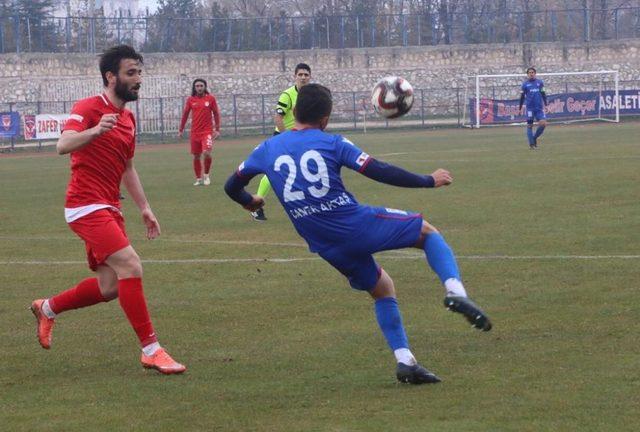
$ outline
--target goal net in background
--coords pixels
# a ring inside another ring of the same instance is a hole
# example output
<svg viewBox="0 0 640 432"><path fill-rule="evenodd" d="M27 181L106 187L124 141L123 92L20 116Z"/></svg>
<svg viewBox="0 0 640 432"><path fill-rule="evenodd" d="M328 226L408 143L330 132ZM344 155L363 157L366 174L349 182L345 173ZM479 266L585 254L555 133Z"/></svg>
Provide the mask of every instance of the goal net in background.
<svg viewBox="0 0 640 432"><path fill-rule="evenodd" d="M623 92L632 92L634 97L638 97L638 90L619 91L619 71L611 70L592 71L549 73L538 73L536 77L543 80L548 103L546 114L549 122L603 121L620 122L620 100ZM467 77L465 89L465 108L463 112L465 126L478 128L483 126L521 124L526 122L526 117L518 109L522 83L527 79L526 74L499 74L495 75L479 75Z"/></svg>

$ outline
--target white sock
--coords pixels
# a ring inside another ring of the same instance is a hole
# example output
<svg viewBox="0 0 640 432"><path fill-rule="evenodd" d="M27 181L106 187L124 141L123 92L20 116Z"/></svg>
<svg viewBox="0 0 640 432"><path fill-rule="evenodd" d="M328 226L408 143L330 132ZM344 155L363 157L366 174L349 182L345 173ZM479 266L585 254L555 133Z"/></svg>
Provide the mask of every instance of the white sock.
<svg viewBox="0 0 640 432"><path fill-rule="evenodd" d="M455 278L451 278L446 280L444 284L446 291L446 296L450 296L467 297L467 294L462 282Z"/></svg>
<svg viewBox="0 0 640 432"><path fill-rule="evenodd" d="M151 356L156 353L157 350L161 348L160 344L158 342L154 342L142 348L143 353L147 356Z"/></svg>
<svg viewBox="0 0 640 432"><path fill-rule="evenodd" d="M398 363L403 363L410 366L417 364L417 362L411 351L407 348L399 348L394 351L394 354Z"/></svg>
<svg viewBox="0 0 640 432"><path fill-rule="evenodd" d="M42 307L42 311L44 315L48 318L53 319L58 315L54 312L53 312L50 306L48 298L43 302Z"/></svg>

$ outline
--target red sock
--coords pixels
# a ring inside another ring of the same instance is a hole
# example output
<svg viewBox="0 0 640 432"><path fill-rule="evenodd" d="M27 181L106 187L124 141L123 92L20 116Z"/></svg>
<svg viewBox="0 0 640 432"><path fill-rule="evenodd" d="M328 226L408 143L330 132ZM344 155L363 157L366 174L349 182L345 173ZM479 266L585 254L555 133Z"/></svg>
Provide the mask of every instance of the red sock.
<svg viewBox="0 0 640 432"><path fill-rule="evenodd" d="M200 159L194 159L193 162L193 166L196 178L201 178L202 172L202 165Z"/></svg>
<svg viewBox="0 0 640 432"><path fill-rule="evenodd" d="M145 300L141 278L127 278L118 281L119 302L140 341L142 347L146 346L158 341L152 325Z"/></svg>
<svg viewBox="0 0 640 432"><path fill-rule="evenodd" d="M209 174L212 163L212 158L210 157L205 157L204 160L204 172L205 174Z"/></svg>
<svg viewBox="0 0 640 432"><path fill-rule="evenodd" d="M49 305L52 311L57 314L66 311L90 306L107 300L101 294L97 278L86 278L74 287L60 293L49 299Z"/></svg>

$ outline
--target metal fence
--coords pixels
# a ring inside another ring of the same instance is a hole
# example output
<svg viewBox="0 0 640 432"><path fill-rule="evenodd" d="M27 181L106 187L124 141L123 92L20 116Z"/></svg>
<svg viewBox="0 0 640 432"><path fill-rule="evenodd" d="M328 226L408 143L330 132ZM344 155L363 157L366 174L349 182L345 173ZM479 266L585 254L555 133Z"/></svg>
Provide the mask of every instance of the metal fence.
<svg viewBox="0 0 640 432"><path fill-rule="evenodd" d="M26 16L0 16L0 53L20 52L99 52L115 44L128 43L146 52L184 52L255 51L324 48L346 48L456 44L565 41L574 42L640 37L640 7L623 7L612 9L577 9L532 11L528 12L494 11L479 13L360 15L293 17L189 19L156 17L50 17L39 19Z"/></svg>
<svg viewBox="0 0 640 432"><path fill-rule="evenodd" d="M414 89L415 98L412 110L402 118L388 121L375 114L371 105L369 92L333 92L333 109L330 126L331 130L354 130L361 131L408 127L421 128L446 127L462 127L469 121L468 105L469 99L474 97L472 88L453 87ZM278 94L221 94L216 96L221 112L221 130L223 136L254 135L270 136L274 130L273 115ZM161 98L142 98L128 105L136 117L139 142L176 142L180 120L186 97L165 97ZM22 116L32 114L57 114L70 113L74 101L0 103L0 112L15 111ZM566 80L552 84L548 89L549 94L580 91L613 89L613 81L594 81L590 82ZM515 83L490 85L483 87L483 96L495 98L518 98L519 84ZM0 139L0 148L11 149L15 146L40 147L42 143L22 140L23 130L17 139ZM619 89L640 89L640 79L619 82Z"/></svg>
<svg viewBox="0 0 640 432"><path fill-rule="evenodd" d="M424 127L448 125L449 126L460 126L462 121L462 109L464 109L463 88L452 88L447 90L448 97L438 102L429 99L430 89L415 89L416 97L412 111L399 120L386 121L376 114L371 105L369 92L333 92L334 106L331 121L331 129L336 130L362 130L378 128L389 128L405 126ZM278 94L221 94L216 96L221 113L221 130L223 136L254 135L271 135L274 129L273 117ZM176 142L179 125L186 97L165 97L163 98L142 98L128 105L136 117L138 137L138 142ZM19 112L21 116L36 114L55 114L70 113L74 101L43 101L36 102L0 103L0 112ZM9 148L16 146L39 147L43 143L23 140L23 129L15 140L0 140L0 147Z"/></svg>

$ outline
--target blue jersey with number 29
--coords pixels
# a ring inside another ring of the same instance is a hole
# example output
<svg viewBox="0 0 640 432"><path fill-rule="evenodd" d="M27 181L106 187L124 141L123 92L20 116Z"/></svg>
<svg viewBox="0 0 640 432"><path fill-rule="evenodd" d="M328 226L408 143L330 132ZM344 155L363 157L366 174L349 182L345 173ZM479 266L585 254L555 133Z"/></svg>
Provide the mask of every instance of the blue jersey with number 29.
<svg viewBox="0 0 640 432"><path fill-rule="evenodd" d="M312 252L322 251L346 240L355 241L354 235L362 229L361 222L367 213L367 207L359 205L355 198L346 190L340 176L340 170L343 165L353 170L362 171L371 157L342 136L329 134L317 129L305 129L288 131L268 139L259 145L245 161L239 166L237 174L241 176L253 176L260 173L266 174L275 192L299 234L306 240Z"/></svg>

